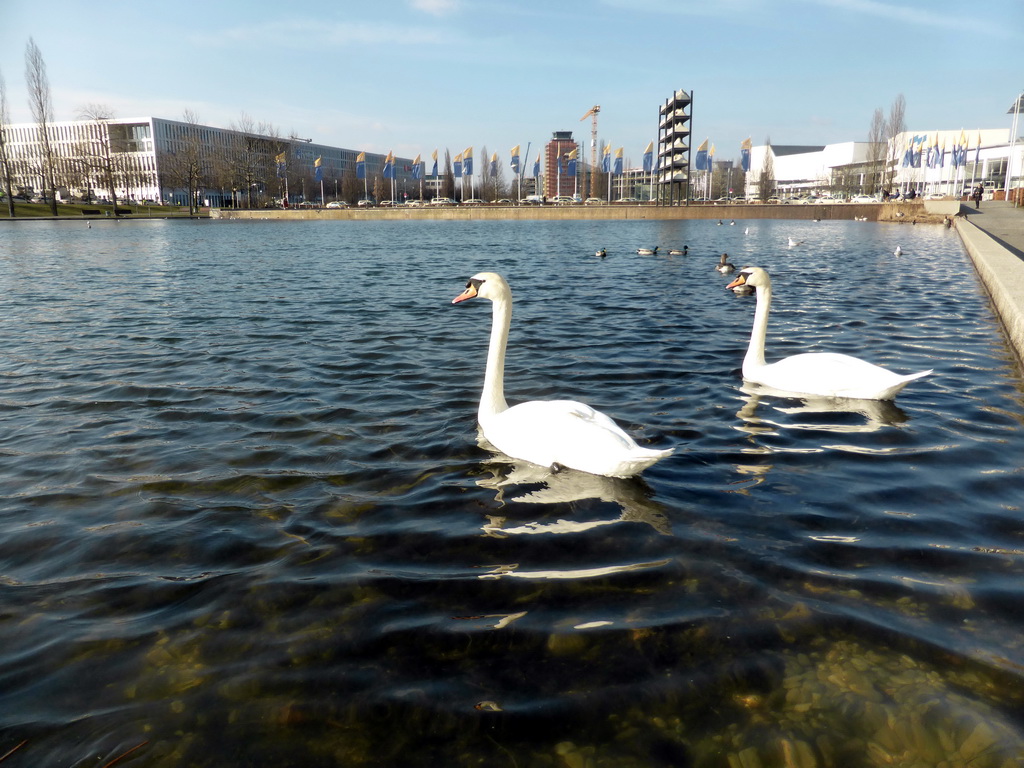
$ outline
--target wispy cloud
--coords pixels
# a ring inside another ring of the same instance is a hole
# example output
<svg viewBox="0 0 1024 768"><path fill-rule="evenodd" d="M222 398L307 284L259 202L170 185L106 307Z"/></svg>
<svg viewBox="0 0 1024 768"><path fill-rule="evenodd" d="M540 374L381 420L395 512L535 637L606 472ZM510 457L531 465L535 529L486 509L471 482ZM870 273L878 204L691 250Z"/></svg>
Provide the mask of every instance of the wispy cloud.
<svg viewBox="0 0 1024 768"><path fill-rule="evenodd" d="M806 4L874 17L910 27L926 27L962 31L970 30L974 32L1004 37L1013 36L1013 31L1004 25L989 23L982 14L962 12L958 13L948 13L929 4L913 5L896 5L878 0L799 0Z"/></svg>
<svg viewBox="0 0 1024 768"><path fill-rule="evenodd" d="M192 40L197 46L226 48L267 46L272 48L291 47L307 50L316 46L369 46L411 43L420 45L439 44L445 42L434 28L374 23L327 22L314 19L292 19L287 21L241 26L213 31L205 31L194 35Z"/></svg>
<svg viewBox="0 0 1024 768"><path fill-rule="evenodd" d="M410 6L414 9L435 16L443 16L458 10L458 0L410 0Z"/></svg>
<svg viewBox="0 0 1024 768"><path fill-rule="evenodd" d="M680 0L600 0L601 4L612 9L628 11L634 13L662 14L692 17L719 17L729 19L738 19L765 7L761 0L718 0L714 2L680 2Z"/></svg>

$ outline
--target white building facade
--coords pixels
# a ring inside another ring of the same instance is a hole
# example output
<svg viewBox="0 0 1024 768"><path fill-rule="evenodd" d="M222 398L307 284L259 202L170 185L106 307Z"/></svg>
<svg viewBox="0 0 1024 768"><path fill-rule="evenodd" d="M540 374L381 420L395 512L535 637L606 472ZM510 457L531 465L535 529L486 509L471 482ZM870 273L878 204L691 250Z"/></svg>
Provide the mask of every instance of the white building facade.
<svg viewBox="0 0 1024 768"><path fill-rule="evenodd" d="M745 197L749 200L758 199L760 178L764 168L766 155L771 152L771 169L775 180L774 195L783 200L801 196L831 194L861 194L869 181L871 157L882 150L866 142L846 142L838 144L809 146L765 145L751 147L750 169L746 176Z"/></svg>
<svg viewBox="0 0 1024 768"><path fill-rule="evenodd" d="M864 142L850 142L820 146L763 145L752 148L750 169L746 179L745 197L750 201L759 197L759 182L767 153L771 153L772 174L775 180L773 195L781 200L802 196L830 194L841 197L857 194L880 196L884 185L891 194L962 196L979 184L983 186L987 197L992 198L1024 186L1024 143L1019 136L1014 142L1013 129L990 129L909 131L899 134L884 147Z"/></svg>
<svg viewBox="0 0 1024 768"><path fill-rule="evenodd" d="M910 131L899 134L889 146L888 158L895 158L894 189L904 194L912 190L917 194L939 194L962 197L980 183L989 198L1002 192L1022 186L1021 171L1024 154L1024 145L1019 138L1016 142L1012 141L1012 130L992 129Z"/></svg>
<svg viewBox="0 0 1024 768"><path fill-rule="evenodd" d="M287 198L293 204L306 200L338 198L343 177L355 178L358 151L314 143L308 139L260 135L155 117L51 122L47 127L57 198L63 200L109 201L112 183L118 200L187 205L189 191L181 167L187 155L199 166L195 173L200 204L218 206L239 205L241 200ZM48 192L44 160L45 150L37 123L3 125L5 144L11 167L14 193L32 197ZM395 184L403 188L412 186L412 159L394 158ZM386 156L365 152L365 177L372 180L381 174ZM358 182L368 196L372 191L370 183Z"/></svg>

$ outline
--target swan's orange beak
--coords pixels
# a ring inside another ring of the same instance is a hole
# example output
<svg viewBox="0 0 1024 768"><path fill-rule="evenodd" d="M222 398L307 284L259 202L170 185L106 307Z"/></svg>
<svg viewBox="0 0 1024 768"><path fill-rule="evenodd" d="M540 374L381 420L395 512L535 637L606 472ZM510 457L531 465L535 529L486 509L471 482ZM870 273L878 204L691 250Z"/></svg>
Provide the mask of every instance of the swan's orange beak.
<svg viewBox="0 0 1024 768"><path fill-rule="evenodd" d="M462 293L452 300L453 305L459 303L477 296L477 287L471 282Z"/></svg>
<svg viewBox="0 0 1024 768"><path fill-rule="evenodd" d="M746 284L746 275L740 274L731 282L726 286L726 289L732 289L739 286Z"/></svg>

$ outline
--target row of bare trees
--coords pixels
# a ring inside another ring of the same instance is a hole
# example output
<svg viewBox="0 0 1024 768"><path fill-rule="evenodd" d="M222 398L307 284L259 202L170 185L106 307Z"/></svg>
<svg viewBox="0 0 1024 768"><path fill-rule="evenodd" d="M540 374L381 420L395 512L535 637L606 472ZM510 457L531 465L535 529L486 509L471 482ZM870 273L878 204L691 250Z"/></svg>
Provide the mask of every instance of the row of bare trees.
<svg viewBox="0 0 1024 768"><path fill-rule="evenodd" d="M905 123L906 104L904 96L900 93L891 104L888 117L884 116L882 109L878 108L874 111L868 135L870 149L869 162L869 177L865 185L871 191L891 192L894 177L897 169L898 149L894 140L898 135L906 130Z"/></svg>

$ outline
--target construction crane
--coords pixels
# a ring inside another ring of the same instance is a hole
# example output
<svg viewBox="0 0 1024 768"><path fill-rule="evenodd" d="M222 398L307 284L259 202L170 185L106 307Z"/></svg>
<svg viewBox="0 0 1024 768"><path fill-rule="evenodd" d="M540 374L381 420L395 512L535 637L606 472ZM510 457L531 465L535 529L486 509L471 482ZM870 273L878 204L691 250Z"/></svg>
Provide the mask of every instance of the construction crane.
<svg viewBox="0 0 1024 768"><path fill-rule="evenodd" d="M600 105L595 105L585 113L580 119L580 121L586 120L588 117L592 117L591 144L591 175L595 172L596 168L597 146L597 130L598 114L601 108ZM587 175L584 173L584 197L587 197Z"/></svg>

